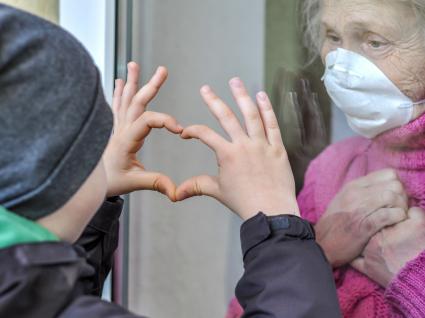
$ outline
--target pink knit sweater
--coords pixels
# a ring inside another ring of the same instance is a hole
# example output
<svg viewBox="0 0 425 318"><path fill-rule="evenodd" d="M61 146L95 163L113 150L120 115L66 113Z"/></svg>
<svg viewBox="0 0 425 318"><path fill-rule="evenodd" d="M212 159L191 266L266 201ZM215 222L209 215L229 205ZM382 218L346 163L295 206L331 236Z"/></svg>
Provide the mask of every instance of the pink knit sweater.
<svg viewBox="0 0 425 318"><path fill-rule="evenodd" d="M344 184L374 171L390 167L396 169L401 180L404 184L410 200L410 206L417 206L425 209L425 114L404 126L385 133L379 136L372 141L359 137L348 139L330 146L311 162L306 174L304 187L298 197L298 201L303 217L314 223L321 217L330 202L340 190ZM335 270L335 279L340 303L343 314L345 318L390 317L410 317L414 318L425 317L425 251L408 263L385 290L362 274L350 267ZM242 309L234 298L230 304L226 318L234 318L242 316Z"/></svg>

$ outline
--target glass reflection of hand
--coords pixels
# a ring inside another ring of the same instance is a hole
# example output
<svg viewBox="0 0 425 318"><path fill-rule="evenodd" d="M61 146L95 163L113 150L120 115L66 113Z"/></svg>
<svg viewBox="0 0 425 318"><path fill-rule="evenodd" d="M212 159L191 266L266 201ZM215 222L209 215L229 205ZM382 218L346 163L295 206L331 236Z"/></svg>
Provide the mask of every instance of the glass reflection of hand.
<svg viewBox="0 0 425 318"><path fill-rule="evenodd" d="M297 156L314 156L323 149L327 142L327 131L325 125L323 113L319 101L318 94L312 90L310 80L306 77L293 74L281 68L278 74L275 82L274 91L274 99L277 101L275 107L280 121L281 127L285 127L284 141L286 146Z"/></svg>
<svg viewBox="0 0 425 318"><path fill-rule="evenodd" d="M320 105L318 95L311 86L310 76L292 73L282 68L278 72L274 83L273 94L273 100L280 126L284 127L283 140L293 169L298 191L302 183L304 173L310 161L320 153L328 143L328 134L325 122L324 115L325 109Z"/></svg>

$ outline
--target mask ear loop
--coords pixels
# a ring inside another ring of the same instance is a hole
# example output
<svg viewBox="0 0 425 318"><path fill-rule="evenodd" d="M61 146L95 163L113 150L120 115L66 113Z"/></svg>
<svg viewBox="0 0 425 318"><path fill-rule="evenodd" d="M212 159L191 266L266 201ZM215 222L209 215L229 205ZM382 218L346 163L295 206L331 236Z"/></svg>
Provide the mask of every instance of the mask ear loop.
<svg viewBox="0 0 425 318"><path fill-rule="evenodd" d="M417 107L419 110L418 114L424 114L425 112L425 99L422 100L412 104L414 105L412 106L417 106ZM412 112L413 114L413 109Z"/></svg>
<svg viewBox="0 0 425 318"><path fill-rule="evenodd" d="M407 109L412 108L416 106L425 107L425 99L422 99L422 100L415 102L405 103L399 106L399 108L403 109Z"/></svg>

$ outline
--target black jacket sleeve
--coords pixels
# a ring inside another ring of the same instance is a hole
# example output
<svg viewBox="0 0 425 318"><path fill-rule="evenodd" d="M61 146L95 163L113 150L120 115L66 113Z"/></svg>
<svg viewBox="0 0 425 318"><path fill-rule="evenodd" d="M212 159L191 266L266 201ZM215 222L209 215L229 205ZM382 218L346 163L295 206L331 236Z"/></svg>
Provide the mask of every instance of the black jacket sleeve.
<svg viewBox="0 0 425 318"><path fill-rule="evenodd" d="M244 317L254 317L258 318L275 317L295 318L306 317L310 318L315 317L325 318L341 317L331 268L326 259L323 252L315 240L314 230L308 222L294 216L285 215L274 217L266 217L262 212L247 221L241 226L241 240L245 271L236 288L236 295L244 310Z"/></svg>
<svg viewBox="0 0 425 318"><path fill-rule="evenodd" d="M119 233L119 218L121 214L123 206L123 200L118 197L112 197L105 201L88 225L81 236L75 244L81 247L85 250L88 263L94 268L96 273L94 277L92 295L100 295L102 291L104 281L111 269L113 257L113 255L118 245Z"/></svg>

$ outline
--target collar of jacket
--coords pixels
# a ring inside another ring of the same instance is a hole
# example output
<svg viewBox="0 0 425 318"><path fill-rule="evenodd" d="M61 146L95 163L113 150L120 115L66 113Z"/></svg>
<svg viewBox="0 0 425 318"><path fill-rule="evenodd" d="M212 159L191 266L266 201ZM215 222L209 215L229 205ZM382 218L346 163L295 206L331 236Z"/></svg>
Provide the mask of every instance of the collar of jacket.
<svg viewBox="0 0 425 318"><path fill-rule="evenodd" d="M59 238L54 234L35 222L32 221L7 210L4 207L0 206L0 249L9 247L14 245L28 243L35 243L51 241L59 241Z"/></svg>

